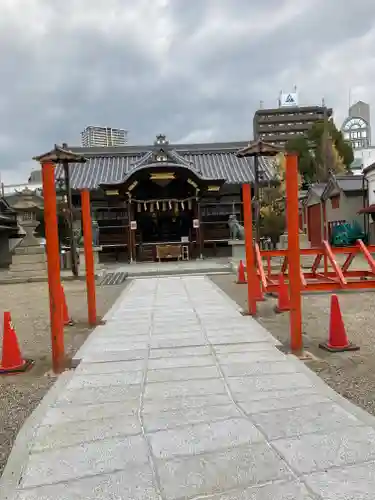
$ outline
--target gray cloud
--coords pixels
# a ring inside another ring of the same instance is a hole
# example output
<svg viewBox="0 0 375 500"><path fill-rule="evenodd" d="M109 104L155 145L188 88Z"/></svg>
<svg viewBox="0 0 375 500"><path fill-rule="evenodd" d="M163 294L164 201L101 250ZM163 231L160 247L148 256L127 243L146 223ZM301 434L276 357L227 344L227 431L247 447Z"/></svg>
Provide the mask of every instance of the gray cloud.
<svg viewBox="0 0 375 500"><path fill-rule="evenodd" d="M260 2L253 0L141 0L63 0L3 0L0 4L0 48L2 55L0 70L0 152L2 180L6 183L25 179L32 165L31 157L48 149L56 142L79 143L80 132L87 124L103 124L128 128L131 143L150 143L158 132L165 132L172 141L243 140L251 137L253 114L262 99L266 106L274 106L280 89L289 90L296 84L303 104L318 104L323 96L334 109L338 123L345 117L349 87L353 88L353 98L373 102L375 94L372 84L375 74L375 67L371 62L375 56L375 3L371 0L361 0L351 3L340 0L271 0Z"/></svg>

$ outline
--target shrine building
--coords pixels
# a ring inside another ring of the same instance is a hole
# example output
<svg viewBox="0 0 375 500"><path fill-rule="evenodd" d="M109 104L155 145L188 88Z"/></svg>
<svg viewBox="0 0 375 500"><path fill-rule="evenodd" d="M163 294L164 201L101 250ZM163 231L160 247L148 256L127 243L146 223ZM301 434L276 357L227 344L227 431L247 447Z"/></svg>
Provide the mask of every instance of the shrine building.
<svg viewBox="0 0 375 500"><path fill-rule="evenodd" d="M101 257L127 261L154 261L166 258L188 259L214 255L229 255L228 242L230 238L228 223L229 216L235 214L238 220L242 221L241 183L254 183L254 158L236 156L237 152L247 146L248 142L213 143L209 144L169 144L165 135L158 135L153 145L147 146L94 147L88 148L63 145L71 151L85 157L87 162L70 165L70 181L73 192L73 205L78 208L80 203L79 189L87 189L91 191L92 216L99 224L99 243L102 248ZM274 159L261 155L258 159L259 183L269 183L274 175ZM64 176L62 166L57 166L57 179Z"/></svg>

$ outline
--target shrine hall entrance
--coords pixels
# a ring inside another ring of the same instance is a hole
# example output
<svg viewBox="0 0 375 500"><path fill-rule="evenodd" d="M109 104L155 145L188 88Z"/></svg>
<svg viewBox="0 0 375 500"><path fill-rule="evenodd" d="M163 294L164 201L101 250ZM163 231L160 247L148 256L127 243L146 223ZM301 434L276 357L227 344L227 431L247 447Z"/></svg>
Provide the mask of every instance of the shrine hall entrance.
<svg viewBox="0 0 375 500"><path fill-rule="evenodd" d="M170 243L186 241L191 241L193 225L193 210L179 208L165 211L157 210L148 213L144 212L136 215L137 227L143 243Z"/></svg>
<svg viewBox="0 0 375 500"><path fill-rule="evenodd" d="M130 201L131 207L131 219L136 222L135 239L136 260L158 261L163 260L187 260L200 255L199 208L199 194L200 190L197 183L189 177L185 169L181 172L146 171L143 176L138 176L137 183L131 191Z"/></svg>

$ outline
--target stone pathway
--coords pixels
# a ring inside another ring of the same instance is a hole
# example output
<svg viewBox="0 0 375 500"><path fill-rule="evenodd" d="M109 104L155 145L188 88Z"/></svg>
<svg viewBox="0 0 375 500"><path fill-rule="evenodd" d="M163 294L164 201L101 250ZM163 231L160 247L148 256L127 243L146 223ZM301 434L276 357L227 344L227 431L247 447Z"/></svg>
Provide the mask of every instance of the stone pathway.
<svg viewBox="0 0 375 500"><path fill-rule="evenodd" d="M111 263L106 266L108 272L124 272L130 277L161 276L173 275L196 274L225 273L231 272L231 267L228 258L210 258L206 259L200 259L185 261L149 262L140 262L129 264Z"/></svg>
<svg viewBox="0 0 375 500"><path fill-rule="evenodd" d="M249 500L375 499L375 440L374 419L334 393L294 357L284 355L277 348L275 339L252 318L242 316L234 304L206 278L192 276L134 280L110 313L106 325L97 328L77 355L81 362L65 387L49 407L35 433L16 493L11 497L20 500L61 500L122 499L141 500L203 498L213 500Z"/></svg>

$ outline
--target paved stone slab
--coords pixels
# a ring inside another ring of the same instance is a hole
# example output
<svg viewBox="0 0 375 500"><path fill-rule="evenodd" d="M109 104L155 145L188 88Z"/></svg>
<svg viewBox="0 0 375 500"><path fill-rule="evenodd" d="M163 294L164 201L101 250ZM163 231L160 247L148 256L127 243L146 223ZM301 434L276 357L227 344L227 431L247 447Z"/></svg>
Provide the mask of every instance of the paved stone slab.
<svg viewBox="0 0 375 500"><path fill-rule="evenodd" d="M228 378L228 385L234 394L243 392L272 391L281 390L286 387L289 388L309 388L313 387L313 383L309 377L303 374L298 374L298 377L293 374L279 374L277 375L269 375L248 377Z"/></svg>
<svg viewBox="0 0 375 500"><path fill-rule="evenodd" d="M320 403L328 403L332 402L329 398L321 394L317 394L313 391L307 393L308 389L302 389L298 390L285 390L287 391L253 393L251 397L255 397L259 396L260 399L249 400L245 393L243 396L244 401L239 401L239 405L247 415L251 415L255 413L262 413L276 410L297 408L304 406L314 405Z"/></svg>
<svg viewBox="0 0 375 500"><path fill-rule="evenodd" d="M302 435L315 432L324 432L333 431L343 427L348 427L357 426L363 424L357 418L336 404L331 403L320 403L298 408L277 410L266 413L258 413L252 415L252 419L266 435L271 440ZM283 422L282 427L279 422ZM351 431L355 432L355 428Z"/></svg>
<svg viewBox="0 0 375 500"><path fill-rule="evenodd" d="M81 350L84 356L91 354L104 354L107 352L120 352L125 351L125 353L131 351L144 350L148 349L151 341L143 342L122 342L115 340L111 341L113 342L108 341L106 345L102 344L98 345L94 344L89 345Z"/></svg>
<svg viewBox="0 0 375 500"><path fill-rule="evenodd" d="M194 337L189 337L178 339L173 339L169 340L168 338L157 340L151 340L150 344L152 349L165 348L182 347L199 346L203 346L207 344L206 339L202 336L196 336Z"/></svg>
<svg viewBox="0 0 375 500"><path fill-rule="evenodd" d="M130 466L136 466L148 463L148 448L142 436L133 436L126 438L120 438L103 440L90 443L83 443L77 446L39 453L31 454L21 485L23 487L32 487L50 484L63 481L67 481L113 471L123 470Z"/></svg>
<svg viewBox="0 0 375 500"><path fill-rule="evenodd" d="M67 390L71 390L105 386L118 386L140 384L143 379L143 371L131 371L129 372L119 372L103 374L104 373L75 376L71 382L67 385Z"/></svg>
<svg viewBox="0 0 375 500"><path fill-rule="evenodd" d="M46 426L41 426L37 431L33 445L33 452L70 446L77 445L81 443L121 436L141 434L141 426L137 416L121 415L105 418L84 420Z"/></svg>
<svg viewBox="0 0 375 500"><path fill-rule="evenodd" d="M249 363L259 361L281 361L285 359L285 355L275 348L276 347L269 348L270 344L267 344L263 350L263 345L260 349L260 344L257 343L253 352L242 352L218 353L217 356L219 362L223 365L235 363ZM215 351L217 348L215 345L214 347Z"/></svg>
<svg viewBox="0 0 375 500"><path fill-rule="evenodd" d="M116 350L114 351L109 351L101 352L103 351L98 351L87 353L83 353L82 357L76 354L75 359L79 358L79 359L83 358L85 362L90 363L95 363L102 362L109 363L114 361L118 361L135 360L139 359L143 360L147 355L147 350Z"/></svg>
<svg viewBox="0 0 375 500"><path fill-rule="evenodd" d="M139 405L136 399L135 400L107 403L95 404L78 406L68 405L60 407L53 407L49 409L41 425L58 425L63 423L72 422L83 420L87 421L90 420L103 419L116 416L121 415L124 420L127 415L134 416L137 414Z"/></svg>
<svg viewBox="0 0 375 500"><path fill-rule="evenodd" d="M216 345L225 345L239 343L239 344L248 343L260 343L268 341L273 344L276 344L274 339L268 339L263 335L252 335L252 336L244 334L228 334L228 329L224 332L212 334L207 333L207 337L210 343Z"/></svg>
<svg viewBox="0 0 375 500"><path fill-rule="evenodd" d="M65 390L56 402L56 406L69 404L80 405L86 405L98 403L113 402L138 399L140 395L141 389L141 385L124 385L120 386L113 386L87 387L79 389Z"/></svg>
<svg viewBox="0 0 375 500"><path fill-rule="evenodd" d="M223 366L222 369L225 376L230 377L243 377L264 375L269 374L297 373L297 367L290 363L286 359L281 361L271 361L248 363L236 363Z"/></svg>
<svg viewBox="0 0 375 500"><path fill-rule="evenodd" d="M375 489L375 469L374 462L338 469L330 469L324 472L313 474L309 476L304 476L303 479L315 494L320 495L320 498L331 500L373 500Z"/></svg>
<svg viewBox="0 0 375 500"><path fill-rule="evenodd" d="M227 404L220 406L211 406L191 407L180 409L172 409L168 411L158 411L158 407L151 413L145 413L143 416L143 420L146 432L151 432L196 424L198 423L211 422L222 420L226 420L230 417L241 417L241 414L234 404Z"/></svg>
<svg viewBox="0 0 375 500"><path fill-rule="evenodd" d="M144 359L140 360L135 360L123 361L108 363L91 363L81 362L80 365L76 368L75 373L78 375L93 375L115 373L120 373L136 371L141 371L145 369L146 363Z"/></svg>
<svg viewBox="0 0 375 500"><path fill-rule="evenodd" d="M274 347L268 342L263 342L254 344L244 342L246 343L241 343L221 345L214 345L213 348L218 355L222 354L241 353L254 353L264 350L268 351L273 352L275 351Z"/></svg>
<svg viewBox="0 0 375 500"><path fill-rule="evenodd" d="M270 481L284 478L293 480L293 475L287 466L267 444L261 443L200 456L184 458L175 457L171 460L165 461L157 460L157 467L162 486L162 490L165 496L169 500L177 498L186 498L223 492L240 487L246 487L252 484L261 484Z"/></svg>
<svg viewBox="0 0 375 500"><path fill-rule="evenodd" d="M229 396L225 393L220 394L207 394L190 396L186 396L160 399L160 398L144 398L143 411L146 413L167 412L167 411L193 408L197 408L207 406L216 406L227 405L231 403Z"/></svg>
<svg viewBox="0 0 375 500"><path fill-rule="evenodd" d="M214 365L215 363L214 358L210 355L205 356L193 356L177 357L160 358L150 359L147 367L151 370L167 368L197 367L201 367ZM152 351L151 355L152 354L156 351Z"/></svg>
<svg viewBox="0 0 375 500"><path fill-rule="evenodd" d="M299 481L288 482L282 481L277 481L273 484L268 484L260 486L255 486L247 488L241 491L233 491L229 493L210 496L208 500L313 500L305 486Z"/></svg>
<svg viewBox="0 0 375 500"><path fill-rule="evenodd" d="M219 378L221 375L218 370L216 366L206 366L202 367L184 367L177 370L175 368L171 368L156 370L149 370L147 376L147 382L151 383L153 382L176 381L183 380L204 379Z"/></svg>
<svg viewBox="0 0 375 500"><path fill-rule="evenodd" d="M164 349L152 349L150 353L150 359L172 357L186 357L193 356L195 357L200 356L211 355L211 350L209 346L196 346L192 347L183 347Z"/></svg>
<svg viewBox="0 0 375 500"><path fill-rule="evenodd" d="M143 465L137 464L137 467L129 467L125 470L118 472L97 475L63 483L56 484L19 492L15 500L103 500L107 499L116 500L124 499L139 500L161 500L154 486L152 469L147 465Z"/></svg>
<svg viewBox="0 0 375 500"><path fill-rule="evenodd" d="M211 379L204 379L202 380L178 381L171 382L153 383L146 386L145 393L145 397L150 398L159 398L159 399L176 397L212 394L226 394L226 389L223 381Z"/></svg>
<svg viewBox="0 0 375 500"><path fill-rule="evenodd" d="M149 438L155 457L160 458L170 458L174 456L195 455L206 452L211 452L220 449L230 448L248 443L255 443L264 441L264 438L252 423L245 419L234 418L228 420L217 422L192 425L181 429L177 429L162 431L150 434Z"/></svg>
<svg viewBox="0 0 375 500"><path fill-rule="evenodd" d="M329 468L348 465L370 461L375 461L375 429L367 427L352 427L338 430L323 434L316 434L302 435L297 438L275 441L272 445L284 456L294 469L300 473L309 473L317 471L321 471Z"/></svg>
<svg viewBox="0 0 375 500"><path fill-rule="evenodd" d="M166 340L171 341L185 339L189 339L197 337L204 338L202 332L201 328L197 327L191 330L182 331L174 329L170 331L165 329L162 333L152 333L151 340L156 341ZM174 346L177 347L179 346Z"/></svg>

